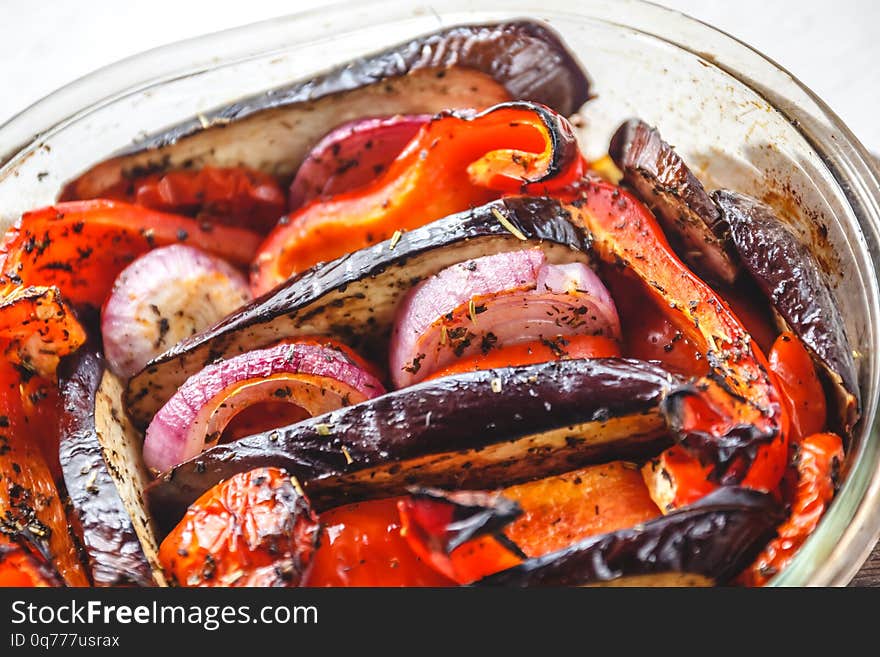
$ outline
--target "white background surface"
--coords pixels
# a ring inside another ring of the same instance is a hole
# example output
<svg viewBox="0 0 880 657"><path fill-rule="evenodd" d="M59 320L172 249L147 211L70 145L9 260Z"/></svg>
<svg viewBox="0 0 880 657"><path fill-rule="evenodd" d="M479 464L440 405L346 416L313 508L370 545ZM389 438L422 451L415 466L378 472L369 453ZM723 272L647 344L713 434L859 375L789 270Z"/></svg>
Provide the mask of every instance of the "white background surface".
<svg viewBox="0 0 880 657"><path fill-rule="evenodd" d="M0 0L0 123L58 87L99 67L144 50L185 38L326 4L328 0L215 0L211 2L181 0ZM880 105L880 1L867 0L662 0L658 1L718 27L755 47L791 71L829 104L869 148L880 154L880 122L877 118Z"/></svg>

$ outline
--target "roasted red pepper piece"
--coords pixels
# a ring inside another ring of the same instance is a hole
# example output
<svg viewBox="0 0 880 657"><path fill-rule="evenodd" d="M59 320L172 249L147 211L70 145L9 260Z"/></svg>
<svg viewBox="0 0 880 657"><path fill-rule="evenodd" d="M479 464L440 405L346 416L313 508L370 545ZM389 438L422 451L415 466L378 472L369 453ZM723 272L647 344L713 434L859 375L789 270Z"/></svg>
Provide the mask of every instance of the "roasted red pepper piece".
<svg viewBox="0 0 880 657"><path fill-rule="evenodd" d="M389 587L396 586L419 587L442 587L456 585L453 581L441 574L415 554L401 535L401 521L398 509L398 497L346 505L321 513L320 520L322 528L318 547L312 560L312 566L304 582L305 586L324 587L334 586Z"/></svg>
<svg viewBox="0 0 880 657"><path fill-rule="evenodd" d="M503 492L504 496L518 503L523 510L523 515L505 528L504 532L528 557L536 557L565 548L587 537L630 527L662 515L652 500L636 464L619 461L609 463L586 467L563 474L506 488Z"/></svg>
<svg viewBox="0 0 880 657"><path fill-rule="evenodd" d="M84 329L63 301L57 287L22 287L9 287L0 294L0 341L6 358L20 367L29 374L53 375L61 357L73 352L84 343L86 337Z"/></svg>
<svg viewBox="0 0 880 657"><path fill-rule="evenodd" d="M163 541L159 551L159 560L169 580L180 586L236 586L298 586L311 561L318 533L317 520L297 485L285 471L277 468L260 468L236 475L212 488L191 505L183 519Z"/></svg>
<svg viewBox="0 0 880 657"><path fill-rule="evenodd" d="M241 167L222 168L207 166L200 170L181 170L147 175L127 180L101 194L104 198L121 200L156 210L194 217L214 225L238 226L264 234L270 231L288 208L284 193L276 180L268 174ZM81 199L74 189L68 200Z"/></svg>
<svg viewBox="0 0 880 657"><path fill-rule="evenodd" d="M607 263L624 267L641 279L655 297L668 307L687 336L704 349L711 372L694 383L672 391L663 402L663 411L680 447L675 460L660 458L660 463L646 465L645 476L655 502L665 511L693 502L695 490L678 481L679 468L688 463L703 465L710 485L738 483L767 492L776 489L785 470L788 445L788 419L763 354L725 302L683 264L673 252L653 215L631 195L608 182L584 181L567 205L574 220L593 236L595 251ZM688 464L682 474L690 474L694 467Z"/></svg>
<svg viewBox="0 0 880 657"><path fill-rule="evenodd" d="M776 339L769 353L769 367L776 376L783 393L783 399L789 414L791 430L791 441L796 443L806 436L821 432L825 427L827 416L827 407L825 393L814 366L812 359L798 338L793 333L785 332Z"/></svg>
<svg viewBox="0 0 880 657"><path fill-rule="evenodd" d="M16 542L0 532L0 588L7 587L58 587L63 586L63 582L49 562L41 555L31 550L21 542Z"/></svg>
<svg viewBox="0 0 880 657"><path fill-rule="evenodd" d="M20 372L11 363L4 361L0 363L0 484L0 533L32 546L35 552L48 557L67 585L74 586L87 586L89 582L81 563L78 551L68 529L68 521L50 470L34 436L22 403Z"/></svg>
<svg viewBox="0 0 880 657"><path fill-rule="evenodd" d="M796 460L797 482L788 519L778 528L777 537L771 540L751 566L739 578L740 583L752 586L764 585L787 565L801 546L816 528L834 496L838 482L839 470L844 458L843 444L839 436L829 433L819 433L806 437L797 445Z"/></svg>
<svg viewBox="0 0 880 657"><path fill-rule="evenodd" d="M178 243L184 243L202 248L241 266L250 261L259 241L258 234L243 229L221 226L206 226L193 219L160 212L116 201L94 200L61 203L24 214L18 223L8 231L0 251L0 293L8 294L19 286L57 286L68 303L100 306L106 298L118 273L134 259L156 246Z"/></svg>
<svg viewBox="0 0 880 657"><path fill-rule="evenodd" d="M518 504L497 493L463 491L447 493L425 488L397 502L402 526L401 533L413 551L442 574L460 584L468 584L485 576L519 564L527 556L500 531L523 513Z"/></svg>
<svg viewBox="0 0 880 657"><path fill-rule="evenodd" d="M268 291L291 276L321 261L327 261L392 237L395 231L413 229L445 216L488 202L502 193L523 192L541 194L564 188L577 180L585 169L571 126L560 116L543 106L530 103L505 103L475 115L442 113L425 125L383 175L363 187L325 199L319 199L284 219L262 245L253 267L252 286L257 295Z"/></svg>

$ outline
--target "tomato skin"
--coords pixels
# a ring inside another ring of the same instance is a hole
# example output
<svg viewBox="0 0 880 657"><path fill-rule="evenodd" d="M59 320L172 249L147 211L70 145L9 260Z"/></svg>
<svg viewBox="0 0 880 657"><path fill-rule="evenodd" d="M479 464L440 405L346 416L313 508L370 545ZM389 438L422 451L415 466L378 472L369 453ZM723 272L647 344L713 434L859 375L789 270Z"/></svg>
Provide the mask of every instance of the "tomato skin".
<svg viewBox="0 0 880 657"><path fill-rule="evenodd" d="M439 587L454 586L455 582L437 572L414 553L401 535L401 522L398 510L398 497L347 505L324 512L320 517L322 527L318 547L314 555L311 568L304 582L304 586L323 587L355 587L359 586L382 587L410 586L417 587Z"/></svg>
<svg viewBox="0 0 880 657"><path fill-rule="evenodd" d="M543 363L564 358L572 359L603 358L621 356L619 346L613 339L602 336L582 335L563 338L552 344L540 341L534 341L492 349L485 354L461 359L430 375L426 380L466 372L477 371L512 366Z"/></svg>
<svg viewBox="0 0 880 657"><path fill-rule="evenodd" d="M299 586L313 555L318 525L306 499L298 492L297 486L285 471L277 468L259 468L232 477L209 490L190 506L183 519L162 542L159 552L159 560L169 580L180 586Z"/></svg>
<svg viewBox="0 0 880 657"><path fill-rule="evenodd" d="M798 441L807 436L818 433L825 427L827 419L827 403L824 391L815 369L812 359L799 339L793 333L785 332L778 337L771 348L768 360L771 371L775 373L782 389L782 396L788 410L791 424L792 440Z"/></svg>

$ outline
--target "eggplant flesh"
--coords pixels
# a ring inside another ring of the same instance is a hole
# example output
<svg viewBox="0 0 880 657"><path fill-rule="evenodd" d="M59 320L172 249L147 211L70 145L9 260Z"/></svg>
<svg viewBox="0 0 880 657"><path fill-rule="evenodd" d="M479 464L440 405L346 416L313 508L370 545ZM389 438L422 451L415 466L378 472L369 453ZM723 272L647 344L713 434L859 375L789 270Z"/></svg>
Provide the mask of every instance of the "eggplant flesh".
<svg viewBox="0 0 880 657"><path fill-rule="evenodd" d="M562 550L526 561L514 567L479 580L477 586L670 586L726 584L753 560L775 532L775 528L783 518L782 510L771 495L740 487L721 487L692 505L634 527L591 537Z"/></svg>
<svg viewBox="0 0 880 657"><path fill-rule="evenodd" d="M403 495L413 485L448 489L492 489L567 471L583 465L620 457L643 457L670 443L668 433L658 408L661 398L677 381L657 365L629 359L561 360L535 365L470 372L432 380L302 422L216 446L162 474L146 491L149 507L163 530L169 530L198 496L222 480L237 473L264 466L282 467L298 478L315 507L322 509L362 500Z"/></svg>
<svg viewBox="0 0 880 657"><path fill-rule="evenodd" d="M610 141L609 154L624 175L623 180L654 213L662 225L673 246L680 256L705 276L730 284L734 282L739 268L738 260L730 245L725 224L721 220L719 211L701 183L671 146L662 139L657 129L638 119L631 119L620 126Z"/></svg>
<svg viewBox="0 0 880 657"><path fill-rule="evenodd" d="M458 26L424 36L352 62L317 77L278 88L237 101L140 140L108 161L103 161L70 183L62 194L62 200L98 197L102 191L130 177L173 169L212 166L246 166L289 180L314 144L332 128L350 120L381 115L436 113L444 109L486 107L509 100L532 100L549 106L565 115L573 113L589 98L589 79L553 31L535 22L522 21L497 24Z"/></svg>
<svg viewBox="0 0 880 657"><path fill-rule="evenodd" d="M313 335L334 336L380 361L386 350L397 305L411 286L451 265L491 253L500 253L541 246L551 264L590 261L590 240L570 223L569 215L556 200L540 197L511 197L456 214L403 234L398 240L389 240L304 271L208 330L186 340L154 359L128 383L127 406L134 422L143 427L188 377L219 358L228 358L284 338ZM498 220L498 212L527 240L522 241Z"/></svg>
<svg viewBox="0 0 880 657"><path fill-rule="evenodd" d="M767 298L783 324L799 338L832 384L841 427L847 435L858 420L860 412L860 396L857 370L839 307L822 273L818 263L807 247L790 227L783 223L770 207L744 194L718 189L712 195L728 228L734 246L744 266Z"/></svg>
<svg viewBox="0 0 880 657"><path fill-rule="evenodd" d="M123 456L110 436L119 432L124 412L118 406L121 390L118 382L114 387L101 353L92 343L88 345L63 361L59 369L59 388L62 407L59 450L62 471L73 515L81 535L92 582L98 586L154 586L157 582L156 549L154 535L149 518L135 500L124 501L120 491L136 484L137 476L131 472L140 458L138 446L140 441L136 440ZM107 407L108 388L115 388L116 406ZM164 581L158 572L158 581Z"/></svg>

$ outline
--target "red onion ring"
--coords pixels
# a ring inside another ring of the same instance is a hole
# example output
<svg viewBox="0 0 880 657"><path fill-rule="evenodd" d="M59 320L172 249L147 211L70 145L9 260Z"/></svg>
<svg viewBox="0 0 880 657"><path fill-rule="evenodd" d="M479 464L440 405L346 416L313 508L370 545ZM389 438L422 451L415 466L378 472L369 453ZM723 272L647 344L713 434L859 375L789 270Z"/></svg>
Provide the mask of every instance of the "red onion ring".
<svg viewBox="0 0 880 657"><path fill-rule="evenodd" d="M128 378L140 371L147 362L180 341L210 326L252 299L245 277L222 259L186 245L172 245L153 250L132 262L117 277L111 294L103 308L101 328L105 353L110 369L123 378Z"/></svg>
<svg viewBox="0 0 880 657"><path fill-rule="evenodd" d="M478 258L455 265L422 282L411 290L398 309L390 349L390 373L395 386L402 387L416 383L459 358L493 348L541 339L551 341L561 336L584 334L603 335L615 339L620 337L620 325L616 308L610 294L595 272L582 263L555 265L547 263L545 255L539 248Z"/></svg>
<svg viewBox="0 0 880 657"><path fill-rule="evenodd" d="M230 420L243 409L255 403L270 401L294 403L313 416L366 400L386 392L378 380L355 364L338 350L310 343L293 342L248 352L225 361L210 365L188 379L157 413L147 429L143 451L145 464L154 472L162 472L216 444Z"/></svg>

